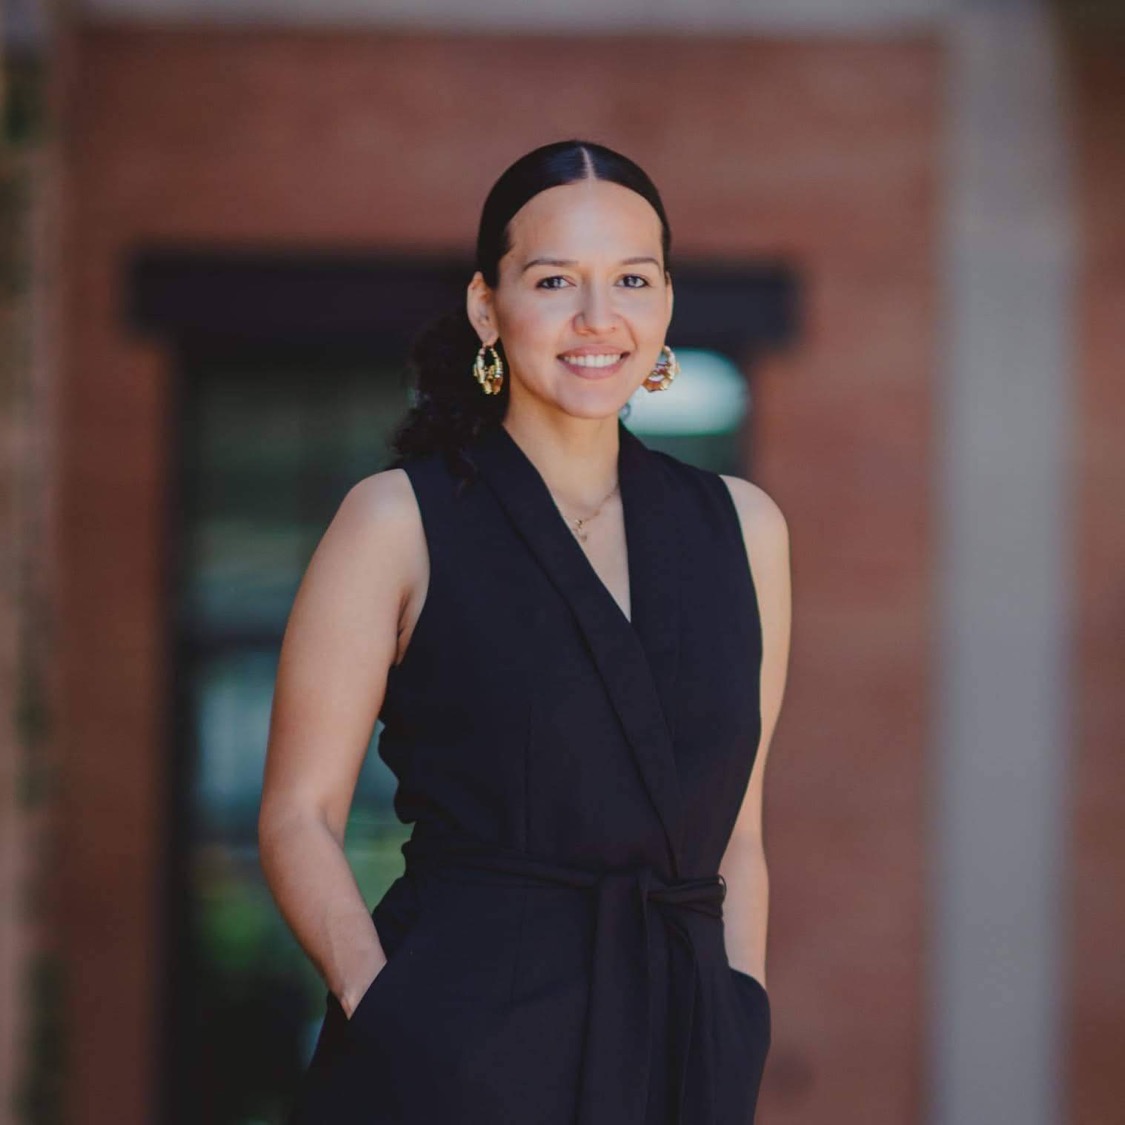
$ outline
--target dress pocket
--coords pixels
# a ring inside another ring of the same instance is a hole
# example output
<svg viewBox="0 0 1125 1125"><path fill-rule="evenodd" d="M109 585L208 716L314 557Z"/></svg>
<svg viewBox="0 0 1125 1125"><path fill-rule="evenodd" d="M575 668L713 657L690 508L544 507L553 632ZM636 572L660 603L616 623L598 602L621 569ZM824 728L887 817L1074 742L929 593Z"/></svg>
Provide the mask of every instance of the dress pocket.
<svg viewBox="0 0 1125 1125"><path fill-rule="evenodd" d="M345 1030L366 1021L371 1008L379 1010L382 1006L382 996L393 976L397 976L414 942L423 910L423 902L418 885L404 874L393 881L372 913L372 920L387 960L369 984L349 1017L344 1014L342 1007L333 993L329 992L330 1004L335 1010L335 1016Z"/></svg>
<svg viewBox="0 0 1125 1125"><path fill-rule="evenodd" d="M416 924L393 946L384 943L387 959L383 966L369 984L359 1000L350 1017L345 1017L345 1025L349 1030L370 1029L381 1023L396 991L401 991L404 973L414 955L418 928Z"/></svg>
<svg viewBox="0 0 1125 1125"><path fill-rule="evenodd" d="M364 1016L372 998L378 993L381 984L385 983L384 979L391 966L392 958L388 957L384 964L368 985L350 1016L345 1017L348 1026L353 1027Z"/></svg>
<svg viewBox="0 0 1125 1125"><path fill-rule="evenodd" d="M769 1046L771 1037L771 1007L768 991L756 977L730 966L729 970L734 981L739 998L743 1017L743 1025L748 1031L752 1045L763 1050L763 1055Z"/></svg>
<svg viewBox="0 0 1125 1125"><path fill-rule="evenodd" d="M750 974L749 974L730 965L730 971L736 981L740 982L759 993L766 998L768 1003L768 992L758 979Z"/></svg>

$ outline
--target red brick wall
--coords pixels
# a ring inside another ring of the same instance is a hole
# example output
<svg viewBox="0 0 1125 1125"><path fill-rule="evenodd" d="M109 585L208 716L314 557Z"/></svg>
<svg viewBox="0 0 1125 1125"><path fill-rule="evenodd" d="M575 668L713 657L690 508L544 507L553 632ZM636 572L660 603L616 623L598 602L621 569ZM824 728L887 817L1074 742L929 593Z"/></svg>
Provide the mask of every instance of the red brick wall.
<svg viewBox="0 0 1125 1125"><path fill-rule="evenodd" d="M922 1028L923 793L930 617L930 386L934 355L936 193L942 58L932 41L476 40L345 34L157 33L103 30L78 39L68 122L73 259L63 451L64 574L62 628L68 748L68 939L75 973L72 1123L140 1124L152 1110L159 1029L155 990L165 675L161 596L169 370L163 356L132 341L122 326L122 256L149 238L328 246L469 248L485 190L513 157L544 141L578 133L620 147L646 166L663 189L681 254L784 256L803 273L808 333L792 355L766 363L755 386L757 459L752 474L786 510L793 537L795 617L789 692L768 772L766 817L772 879L770 974L776 1033L760 1119L768 1125L902 1125L919 1117Z"/></svg>
<svg viewBox="0 0 1125 1125"><path fill-rule="evenodd" d="M1072 799L1071 916L1069 1054L1069 1120L1078 1125L1111 1125L1122 1118L1121 1061L1125 1053L1125 898L1122 888L1125 853L1125 429L1125 381L1122 377L1125 334L1125 133L1121 128L1125 95L1125 31L1076 34L1068 44L1081 223L1077 301L1079 344L1077 374L1078 422L1075 445L1078 490L1074 515L1078 592L1075 642L1076 734Z"/></svg>

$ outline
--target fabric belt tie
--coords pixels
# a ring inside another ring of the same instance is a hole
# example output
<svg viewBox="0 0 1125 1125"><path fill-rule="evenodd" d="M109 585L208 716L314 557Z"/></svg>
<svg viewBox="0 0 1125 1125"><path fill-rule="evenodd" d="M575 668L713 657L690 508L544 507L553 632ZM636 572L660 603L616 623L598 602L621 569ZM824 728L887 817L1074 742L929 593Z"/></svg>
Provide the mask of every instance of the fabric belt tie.
<svg viewBox="0 0 1125 1125"><path fill-rule="evenodd" d="M668 929L671 984L669 1016L672 1034L668 1054L672 1077L672 1123L690 1125L684 1117L684 1100L692 1072L688 1062L706 1047L703 1037L695 1034L699 965L687 912L721 919L726 887L721 875L666 881L650 867L601 872L551 863L510 848L458 836L416 834L402 846L409 868L471 872L507 886L566 887L594 894L596 915L591 982L579 1099L578 1125L644 1125L650 1076L650 1024L654 990L666 983L655 979L652 967L652 918L654 913ZM709 1100L708 1082L701 1080L691 1104L706 1106Z"/></svg>

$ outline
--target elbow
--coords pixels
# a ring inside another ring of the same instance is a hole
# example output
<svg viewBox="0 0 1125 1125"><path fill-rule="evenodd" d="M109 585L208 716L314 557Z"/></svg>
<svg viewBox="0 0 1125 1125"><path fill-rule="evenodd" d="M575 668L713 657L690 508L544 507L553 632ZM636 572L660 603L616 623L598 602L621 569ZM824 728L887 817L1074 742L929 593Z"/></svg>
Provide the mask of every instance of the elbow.
<svg viewBox="0 0 1125 1125"><path fill-rule="evenodd" d="M278 833L276 829L276 818L273 808L264 799L260 805L257 823L257 845L259 866L268 884L270 880L272 861Z"/></svg>
<svg viewBox="0 0 1125 1125"><path fill-rule="evenodd" d="M268 881L275 856L285 846L285 841L312 819L313 815L309 811L294 807L292 803L269 798L268 793L264 793L259 809L257 821L257 840L259 864Z"/></svg>
<svg viewBox="0 0 1125 1125"><path fill-rule="evenodd" d="M327 832L343 848L343 824L338 830L329 819L320 803L312 799L300 799L288 794L283 798L270 794L268 789L263 792L257 820L257 839L260 864L265 872L273 858L295 836L301 836L308 832Z"/></svg>

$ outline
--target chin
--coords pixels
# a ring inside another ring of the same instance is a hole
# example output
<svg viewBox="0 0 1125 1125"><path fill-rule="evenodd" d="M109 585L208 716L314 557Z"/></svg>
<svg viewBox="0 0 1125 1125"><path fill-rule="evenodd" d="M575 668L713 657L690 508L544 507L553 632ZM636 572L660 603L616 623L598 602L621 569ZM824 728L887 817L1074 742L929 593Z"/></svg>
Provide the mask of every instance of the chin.
<svg viewBox="0 0 1125 1125"><path fill-rule="evenodd" d="M595 420L618 416L631 396L631 392L623 398L620 393L612 394L603 393L598 395L584 394L563 396L557 406L571 416Z"/></svg>

